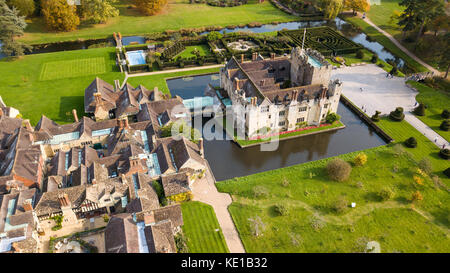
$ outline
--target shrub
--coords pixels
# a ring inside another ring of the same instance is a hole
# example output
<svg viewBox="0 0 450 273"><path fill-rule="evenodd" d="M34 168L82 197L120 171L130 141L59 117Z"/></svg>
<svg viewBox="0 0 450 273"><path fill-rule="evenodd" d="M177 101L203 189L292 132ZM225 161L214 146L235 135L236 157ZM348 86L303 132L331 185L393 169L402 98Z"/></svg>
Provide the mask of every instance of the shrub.
<svg viewBox="0 0 450 273"><path fill-rule="evenodd" d="M371 62L375 64L376 62L377 64L378 59L378 55L376 54L374 54L371 59Z"/></svg>
<svg viewBox="0 0 450 273"><path fill-rule="evenodd" d="M289 215L288 214L288 209L286 205L279 203L274 206L274 209L275 213L281 216Z"/></svg>
<svg viewBox="0 0 450 273"><path fill-rule="evenodd" d="M421 116L425 116L425 105L422 103L420 103L419 106L416 107L413 112L416 115Z"/></svg>
<svg viewBox="0 0 450 273"><path fill-rule="evenodd" d="M336 121L340 120L340 116L339 115L335 113L331 113L329 112L326 117L326 123L332 124Z"/></svg>
<svg viewBox="0 0 450 273"><path fill-rule="evenodd" d="M177 203L180 203L187 202L193 199L193 194L189 191L187 192L186 192L170 196L167 197L167 199L169 199Z"/></svg>
<svg viewBox="0 0 450 273"><path fill-rule="evenodd" d="M440 129L444 131L449 131L450 129L450 119L447 119L443 121L440 126Z"/></svg>
<svg viewBox="0 0 450 273"><path fill-rule="evenodd" d="M443 173L448 177L450 178L450 167L445 170L444 171Z"/></svg>
<svg viewBox="0 0 450 273"><path fill-rule="evenodd" d="M289 184L289 180L288 180L284 177L281 184L282 184L283 187L288 187L290 183Z"/></svg>
<svg viewBox="0 0 450 273"><path fill-rule="evenodd" d="M367 155L364 153L363 152L359 153L354 159L354 162L356 166L362 166L366 164L367 162Z"/></svg>
<svg viewBox="0 0 450 273"><path fill-rule="evenodd" d="M421 193L419 192L421 191L417 191L413 193L411 197L411 202L422 201L423 199L423 197Z"/></svg>
<svg viewBox="0 0 450 273"><path fill-rule="evenodd" d="M174 236L175 243L177 250L178 253L189 253L189 249L187 245L187 241L186 237L185 237L183 232L179 232L178 234Z"/></svg>
<svg viewBox="0 0 450 273"><path fill-rule="evenodd" d="M393 198L395 194L393 190L389 187L387 187L382 189L381 189L378 195L381 199L382 201L386 201L391 199Z"/></svg>
<svg viewBox="0 0 450 273"><path fill-rule="evenodd" d="M380 117L378 116L382 113L380 111L376 111L375 113L371 118L372 121L376 122L380 121Z"/></svg>
<svg viewBox="0 0 450 273"><path fill-rule="evenodd" d="M397 121L401 121L403 120L405 116L403 112L404 111L402 107L397 107L395 110L395 111L390 112L389 118L392 120Z"/></svg>
<svg viewBox="0 0 450 273"><path fill-rule="evenodd" d="M413 178L414 182L417 184L422 186L423 184L423 179L420 177L416 175L414 175Z"/></svg>
<svg viewBox="0 0 450 273"><path fill-rule="evenodd" d="M332 180L339 181L344 181L348 179L350 175L352 168L350 164L339 158L335 158L328 163L326 169L327 167L327 172L329 176Z"/></svg>
<svg viewBox="0 0 450 273"><path fill-rule="evenodd" d="M109 219L109 217L106 213L103 217L104 222L107 223L108 223Z"/></svg>
<svg viewBox="0 0 450 273"><path fill-rule="evenodd" d="M441 149L439 153L439 156L444 159L450 159L450 149L446 149L448 148L444 149Z"/></svg>
<svg viewBox="0 0 450 273"><path fill-rule="evenodd" d="M364 57L364 53L361 49L357 51L356 54L356 58L361 59L365 58Z"/></svg>
<svg viewBox="0 0 450 273"><path fill-rule="evenodd" d="M348 202L344 197L340 197L339 199L334 202L332 207L334 211L338 213L342 213L346 211L348 207Z"/></svg>
<svg viewBox="0 0 450 273"><path fill-rule="evenodd" d="M432 164L429 158L423 158L418 164L419 168L427 174L430 174L432 171Z"/></svg>
<svg viewBox="0 0 450 273"><path fill-rule="evenodd" d="M262 186L255 186L253 189L253 193L254 197L258 198L261 197L267 197L269 193L268 189L266 187Z"/></svg>
<svg viewBox="0 0 450 273"><path fill-rule="evenodd" d="M441 117L445 119L446 119L450 118L450 111L446 109L445 108L441 114Z"/></svg>
<svg viewBox="0 0 450 273"><path fill-rule="evenodd" d="M414 148L417 147L417 142L415 138L413 137L408 138L405 142L405 145L410 148Z"/></svg>

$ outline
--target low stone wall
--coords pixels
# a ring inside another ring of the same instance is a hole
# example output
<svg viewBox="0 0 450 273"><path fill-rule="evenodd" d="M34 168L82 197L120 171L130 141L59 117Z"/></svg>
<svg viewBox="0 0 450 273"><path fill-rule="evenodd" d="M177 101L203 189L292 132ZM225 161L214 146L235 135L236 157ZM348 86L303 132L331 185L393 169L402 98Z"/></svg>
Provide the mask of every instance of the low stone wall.
<svg viewBox="0 0 450 273"><path fill-rule="evenodd" d="M370 117L368 116L356 106L347 98L343 95L341 95L340 100L342 103L348 107L356 114L371 128L381 137L388 143L390 143L395 140L394 139L381 129L376 123L372 121Z"/></svg>

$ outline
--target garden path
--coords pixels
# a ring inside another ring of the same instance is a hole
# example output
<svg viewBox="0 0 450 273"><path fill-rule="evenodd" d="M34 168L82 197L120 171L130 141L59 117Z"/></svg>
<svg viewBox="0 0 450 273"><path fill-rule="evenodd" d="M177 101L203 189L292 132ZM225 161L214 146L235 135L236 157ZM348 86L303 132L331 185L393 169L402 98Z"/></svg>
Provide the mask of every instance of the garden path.
<svg viewBox="0 0 450 273"><path fill-rule="evenodd" d="M233 221L227 207L232 203L231 195L224 193L219 193L215 185L215 179L209 167L204 178L195 182L191 188L194 196L194 200L208 204L212 206L214 210L229 250L232 253L245 253L245 250Z"/></svg>

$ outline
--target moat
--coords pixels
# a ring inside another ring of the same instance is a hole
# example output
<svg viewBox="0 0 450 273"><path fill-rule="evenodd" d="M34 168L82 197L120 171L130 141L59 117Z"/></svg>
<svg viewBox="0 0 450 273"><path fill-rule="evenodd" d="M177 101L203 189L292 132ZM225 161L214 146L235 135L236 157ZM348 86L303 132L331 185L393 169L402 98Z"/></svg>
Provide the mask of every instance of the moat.
<svg viewBox="0 0 450 273"><path fill-rule="evenodd" d="M278 149L272 152L260 151L260 146L251 147L243 149L230 140L205 140L204 145L206 158L209 162L217 181L233 178L285 167L334 156L384 145L387 143L348 108L344 104L340 103L338 110L341 120L347 127L337 131L323 133L280 141ZM198 96L202 96L207 84L219 85L219 79L218 74L211 74L184 78L170 79L166 81L172 95L178 95L184 99L189 99ZM209 118L203 118L203 122L207 122ZM225 139L225 131L222 138ZM220 125L216 128L221 130Z"/></svg>

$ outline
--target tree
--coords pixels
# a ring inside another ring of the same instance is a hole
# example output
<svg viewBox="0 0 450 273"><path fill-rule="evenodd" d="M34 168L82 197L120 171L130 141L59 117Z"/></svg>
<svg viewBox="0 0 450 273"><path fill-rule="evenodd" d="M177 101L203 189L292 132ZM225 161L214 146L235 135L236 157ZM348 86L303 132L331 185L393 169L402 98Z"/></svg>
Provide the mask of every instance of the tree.
<svg viewBox="0 0 450 273"><path fill-rule="evenodd" d="M118 0L83 0L82 5L83 12L82 13L85 18L95 24L102 23L106 23L107 19L110 18L119 16L119 10L112 6Z"/></svg>
<svg viewBox="0 0 450 273"><path fill-rule="evenodd" d="M444 30L448 30L449 26L450 17L446 15L441 15L436 17L430 22L429 26L430 30L432 30L434 31L434 35L437 36L438 31L443 29Z"/></svg>
<svg viewBox="0 0 450 273"><path fill-rule="evenodd" d="M427 174L431 174L432 170L432 164L429 158L424 157L418 164L419 168Z"/></svg>
<svg viewBox="0 0 450 273"><path fill-rule="evenodd" d="M421 193L419 192L421 191L417 191L413 193L411 197L411 201L414 202L423 200L423 197Z"/></svg>
<svg viewBox="0 0 450 273"><path fill-rule="evenodd" d="M424 104L422 103L420 103L419 106L416 107L413 112L415 112L413 113L419 116L425 116L425 108L426 108Z"/></svg>
<svg viewBox="0 0 450 273"><path fill-rule="evenodd" d="M35 4L34 0L8 0L8 4L10 8L14 7L18 9L21 16L29 17L30 16L34 13L35 9Z"/></svg>
<svg viewBox="0 0 450 273"><path fill-rule="evenodd" d="M448 33L447 35L447 46L441 51L442 55L440 55L439 59L438 64L441 69L445 69L445 73L444 78L445 80L448 76L450 68L450 42L448 42L450 38L449 35L450 36Z"/></svg>
<svg viewBox="0 0 450 273"><path fill-rule="evenodd" d="M212 42L215 41L216 41L222 38L223 36L222 34L216 31L213 31L207 34L207 40Z"/></svg>
<svg viewBox="0 0 450 273"><path fill-rule="evenodd" d="M355 15L357 11L362 12L367 12L370 8L370 4L368 0L344 0L344 6L346 9L350 9L352 10Z"/></svg>
<svg viewBox="0 0 450 273"><path fill-rule="evenodd" d="M47 27L53 30L62 31L71 31L76 30L77 26L80 24L80 20L76 13L76 7L68 4L66 0L42 0L42 13L44 17Z"/></svg>
<svg viewBox="0 0 450 273"><path fill-rule="evenodd" d="M419 4L419 0L403 0L398 4L401 6L406 6L405 10L403 12L399 17L398 25L402 27L403 37L404 40L407 31L410 31L416 28L417 23L418 19L417 11Z"/></svg>
<svg viewBox="0 0 450 273"><path fill-rule="evenodd" d="M379 191L378 194L378 195L382 201L386 201L391 199L393 198L395 194L393 190L389 187L386 187Z"/></svg>
<svg viewBox="0 0 450 273"><path fill-rule="evenodd" d="M19 15L19 11L15 8L9 8L4 0L0 0L0 41L2 45L1 49L4 54L8 56L13 55L18 56L22 56L25 50L30 48L30 47L21 43L16 41L16 37L22 36L27 25L24 17Z"/></svg>
<svg viewBox="0 0 450 273"><path fill-rule="evenodd" d="M337 121L340 120L340 115L336 114L338 113L333 113L329 112L328 113L326 117L326 123L331 124L332 124Z"/></svg>
<svg viewBox="0 0 450 273"><path fill-rule="evenodd" d="M416 40L418 40L422 36L424 27L434 18L435 18L444 14L445 10L444 9L444 1L442 0L420 0L419 3L417 12L418 16L417 17L420 27Z"/></svg>
<svg viewBox="0 0 450 273"><path fill-rule="evenodd" d="M137 8L142 14L147 15L153 15L157 13L163 9L166 5L167 4L167 0L134 0L134 2Z"/></svg>
<svg viewBox="0 0 450 273"><path fill-rule="evenodd" d="M326 19L335 19L339 13L343 10L344 6L343 0L317 0L317 5L319 8L324 14Z"/></svg>

